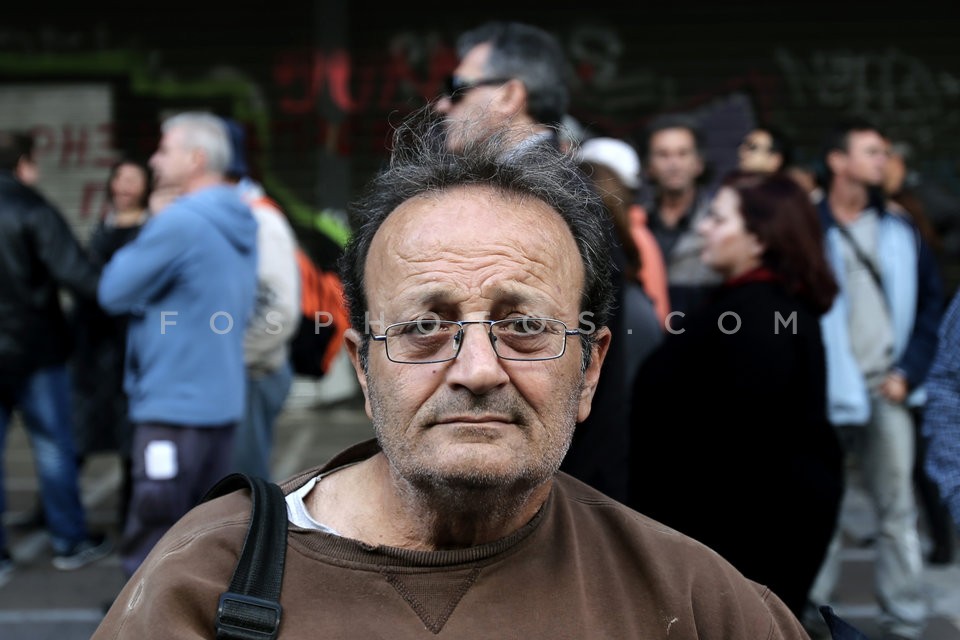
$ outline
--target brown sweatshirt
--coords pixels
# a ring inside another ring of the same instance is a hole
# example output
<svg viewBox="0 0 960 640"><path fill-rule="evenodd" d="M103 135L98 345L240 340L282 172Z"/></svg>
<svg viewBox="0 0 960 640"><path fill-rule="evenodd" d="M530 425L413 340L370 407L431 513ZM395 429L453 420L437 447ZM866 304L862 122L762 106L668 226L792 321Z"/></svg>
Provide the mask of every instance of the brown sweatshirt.
<svg viewBox="0 0 960 640"><path fill-rule="evenodd" d="M280 639L428 639L632 639L771 640L781 638L808 639L802 627L780 600L766 588L744 578L736 569L707 547L633 511L561 472L545 505L527 525L500 541L460 550L420 551L374 546L314 530L290 527L282 590ZM194 508L161 539L118 597L92 638L169 639L215 638L214 621L219 595L230 581L247 528L251 503L247 492L237 492ZM375 454L379 450L371 440L346 450L322 468L309 470L282 484L287 494L316 475Z"/></svg>

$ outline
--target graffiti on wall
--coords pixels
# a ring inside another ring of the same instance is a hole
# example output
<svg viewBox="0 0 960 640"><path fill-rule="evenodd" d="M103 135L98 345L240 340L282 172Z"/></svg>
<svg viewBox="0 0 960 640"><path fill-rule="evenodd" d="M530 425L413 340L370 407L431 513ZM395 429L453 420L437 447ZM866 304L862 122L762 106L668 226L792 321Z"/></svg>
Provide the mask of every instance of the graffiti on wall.
<svg viewBox="0 0 960 640"><path fill-rule="evenodd" d="M960 123L960 112L957 108L960 97L960 78L944 70L935 68L917 57L893 47L880 51L817 50L805 55L783 48L776 49L775 58L787 88L786 99L796 108L820 108L853 112L864 115L885 126L904 130L920 146L932 146L944 131L957 128Z"/></svg>
<svg viewBox="0 0 960 640"><path fill-rule="evenodd" d="M371 165L385 154L391 118L420 106L440 93L444 79L457 65L452 35L438 27L400 28L387 37L387 44L356 51L340 48L298 47L278 50L256 70L234 67L230 82L219 73L232 65L192 59L190 69L171 69L163 62L166 51L143 51L120 41L120 36L100 25L86 30L38 26L31 29L0 28L0 52L17 52L0 62L0 71L31 78L67 78L103 74L128 78L137 96L154 96L160 105L177 106L185 97L226 99L252 130L265 153L280 153L289 167L304 167L321 153L331 160L365 160ZM921 148L933 149L956 136L960 123L960 77L895 46L871 51L814 49L771 45L770 51L744 62L743 70L710 77L680 71L672 62L653 57L641 61L626 31L618 25L568 24L557 30L577 77L576 117L610 135L636 134L654 114L666 110L734 114L710 121L728 123L730 130L716 142L728 146L755 117L771 118L782 125L818 126L833 113L851 109L876 117L881 124L910 138ZM79 125L71 121L52 125L49 131L39 129L45 161L96 167L109 160L111 116ZM924 167L960 190L956 159L938 148L926 157ZM96 216L102 206L101 184L91 182L74 205L81 216ZM292 191L313 194L315 180L305 173ZM157 123L140 123L152 132Z"/></svg>

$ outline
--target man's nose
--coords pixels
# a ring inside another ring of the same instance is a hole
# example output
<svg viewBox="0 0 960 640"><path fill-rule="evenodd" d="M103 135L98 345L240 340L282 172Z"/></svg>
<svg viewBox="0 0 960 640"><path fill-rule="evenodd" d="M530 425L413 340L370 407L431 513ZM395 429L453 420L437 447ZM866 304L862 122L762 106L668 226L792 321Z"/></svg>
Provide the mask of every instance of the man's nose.
<svg viewBox="0 0 960 640"><path fill-rule="evenodd" d="M465 325L462 330L459 354L447 371L447 380L450 384L463 387L478 395L482 394L508 382L509 377L503 367L503 361L497 355L492 344L488 327L484 325Z"/></svg>

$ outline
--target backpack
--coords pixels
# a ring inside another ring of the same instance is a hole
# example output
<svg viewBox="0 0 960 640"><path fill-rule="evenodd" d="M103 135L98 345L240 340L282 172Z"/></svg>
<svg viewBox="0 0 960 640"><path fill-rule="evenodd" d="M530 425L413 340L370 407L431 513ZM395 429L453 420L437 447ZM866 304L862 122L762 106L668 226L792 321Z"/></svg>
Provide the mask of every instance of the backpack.
<svg viewBox="0 0 960 640"><path fill-rule="evenodd" d="M349 317L344 300L342 283L337 273L320 267L298 242L295 253L300 280L300 302L301 316L298 328L289 345L291 363L295 374L321 379L325 375L340 350L344 333L349 326ZM267 196L263 195L251 200L251 207L259 204L268 206L279 215L284 215L278 204Z"/></svg>
<svg viewBox="0 0 960 640"><path fill-rule="evenodd" d="M344 333L349 326L349 320L344 301L342 282L335 272L324 270L317 266L302 248L298 247L296 257L301 279L301 321L290 345L290 356L294 371L298 374L316 378L323 377L341 348Z"/></svg>
<svg viewBox="0 0 960 640"><path fill-rule="evenodd" d="M287 526L288 521L285 496L279 486L262 478L238 473L233 473L223 478L200 499L201 503L249 486L252 502L251 517L243 546L228 589L220 595L215 622L217 640L275 640L278 635L282 610L279 600L285 561Z"/></svg>

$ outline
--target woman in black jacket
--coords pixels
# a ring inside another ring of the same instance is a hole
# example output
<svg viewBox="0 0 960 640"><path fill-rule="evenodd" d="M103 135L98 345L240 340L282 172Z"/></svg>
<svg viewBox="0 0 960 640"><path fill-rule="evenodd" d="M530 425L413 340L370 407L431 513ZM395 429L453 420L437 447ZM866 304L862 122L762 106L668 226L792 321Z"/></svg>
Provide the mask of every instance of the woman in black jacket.
<svg viewBox="0 0 960 640"><path fill-rule="evenodd" d="M825 261L818 218L806 194L786 176L734 173L724 181L712 203L710 215L697 227L706 242L700 259L726 276L724 285L698 314L669 322L667 339L642 365L633 393L630 506L709 545L751 578L772 588L799 617L836 525L843 484L841 449L826 416L826 373L819 318L830 306L838 288Z"/></svg>

